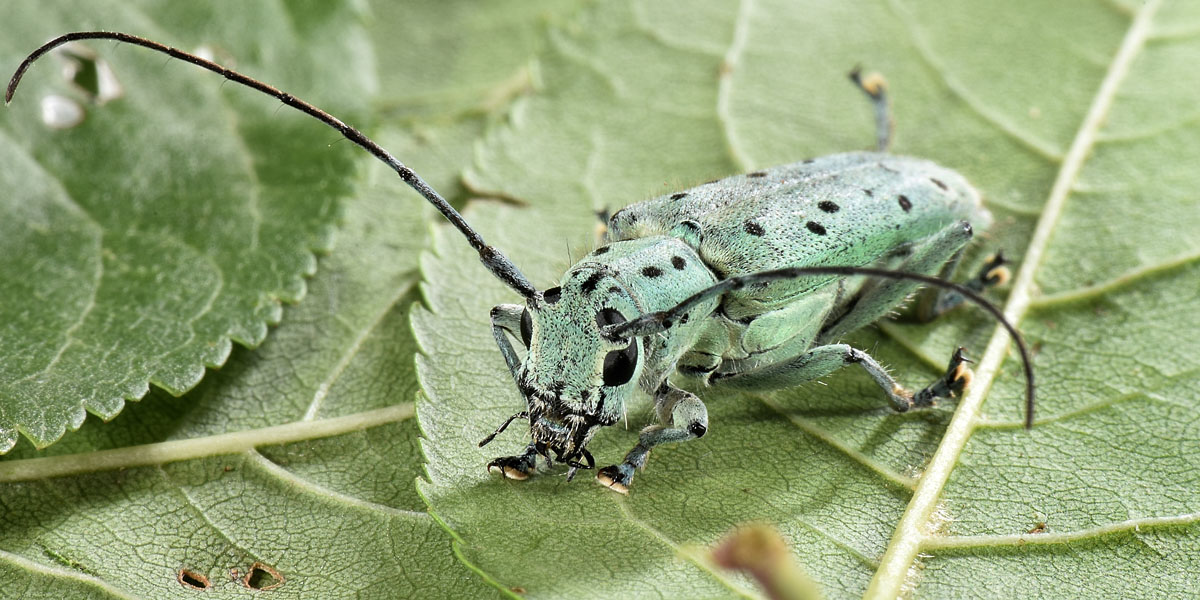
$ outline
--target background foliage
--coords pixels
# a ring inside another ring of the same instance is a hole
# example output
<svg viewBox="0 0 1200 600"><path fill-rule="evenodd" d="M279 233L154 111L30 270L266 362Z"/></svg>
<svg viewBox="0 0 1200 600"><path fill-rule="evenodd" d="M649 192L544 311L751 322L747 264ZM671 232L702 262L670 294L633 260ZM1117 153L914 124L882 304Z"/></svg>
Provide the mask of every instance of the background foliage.
<svg viewBox="0 0 1200 600"><path fill-rule="evenodd" d="M1200 54L1200 11L1183 1L1045 3L823 2L442 3L219 2L190 7L160 2L5 4L0 64L12 68L39 42L73 29L119 29L190 49L208 45L220 59L361 125L444 192L543 288L592 246L594 213L728 174L871 145L870 108L843 76L856 63L887 74L894 97L898 152L928 157L962 172L982 190L996 220L975 255L1000 246L1022 266L1005 306L1034 345L1041 388L1037 428L1020 429L1021 377L993 323L969 310L927 327L892 321L852 337L912 386L934 377L960 342L981 358L972 395L930 411L893 415L861 372L770 395L706 394L713 428L702 442L659 449L627 498L553 473L519 484L489 477L482 464L523 444L512 431L482 451L475 443L522 404L488 333L489 306L514 300L393 176L332 133L259 96L139 49L90 43L124 86L124 98L88 108L83 124L59 132L43 126L39 103L49 93L85 100L51 56L35 68L0 121L0 441L8 451L0 463L0 597L192 598L177 576L185 568L221 598L268 592L285 597L758 596L750 580L711 567L700 552L738 522L772 522L828 597L1178 596L1199 586L1197 257L1197 90L1187 74ZM617 461L649 416L640 403L592 448L603 465Z"/></svg>

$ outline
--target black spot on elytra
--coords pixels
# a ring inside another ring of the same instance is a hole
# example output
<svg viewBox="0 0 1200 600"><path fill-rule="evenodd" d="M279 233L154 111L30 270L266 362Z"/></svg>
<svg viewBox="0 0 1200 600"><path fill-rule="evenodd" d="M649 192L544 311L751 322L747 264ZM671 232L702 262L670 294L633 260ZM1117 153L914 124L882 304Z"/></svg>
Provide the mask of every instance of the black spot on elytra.
<svg viewBox="0 0 1200 600"><path fill-rule="evenodd" d="M813 221L808 221L806 224L807 229L813 233L819 235L825 235L827 232L825 227L820 224Z"/></svg>
<svg viewBox="0 0 1200 600"><path fill-rule="evenodd" d="M940 188L941 190L946 191L948 190L948 186L943 182L935 178L930 177L930 181Z"/></svg>
<svg viewBox="0 0 1200 600"><path fill-rule="evenodd" d="M899 206L906 212L910 211L912 207L911 201L904 195L899 195L898 200Z"/></svg>
<svg viewBox="0 0 1200 600"><path fill-rule="evenodd" d="M591 254L598 256L606 253L611 249L607 246L602 246L595 249Z"/></svg>
<svg viewBox="0 0 1200 600"><path fill-rule="evenodd" d="M586 389L583 389L580 394L580 398L582 402L587 402L590 397L590 390Z"/></svg>
<svg viewBox="0 0 1200 600"><path fill-rule="evenodd" d="M678 193L672 194L670 197L671 200L679 200L689 195L685 192L680 192Z"/></svg>
<svg viewBox="0 0 1200 600"><path fill-rule="evenodd" d="M744 224L744 228L745 232L751 235L758 236L764 235L765 231L762 226L757 223L753 221L746 221Z"/></svg>
<svg viewBox="0 0 1200 600"><path fill-rule="evenodd" d="M641 274L649 278L657 278L663 274L662 270L657 267L653 266L647 266L642 269Z"/></svg>
<svg viewBox="0 0 1200 600"><path fill-rule="evenodd" d="M814 162L815 160L814 158L810 158L802 161L803 164L810 164Z"/></svg>
<svg viewBox="0 0 1200 600"><path fill-rule="evenodd" d="M763 171L758 171L747 174L747 177L752 178L759 178L764 177L768 174L767 173Z"/></svg>
<svg viewBox="0 0 1200 600"><path fill-rule="evenodd" d="M863 192L869 197L873 197L873 190L869 189L863 189Z"/></svg>
<svg viewBox="0 0 1200 600"><path fill-rule="evenodd" d="M611 286L607 291L611 294L617 294L622 292L621 288L620 288L616 286Z"/></svg>
<svg viewBox="0 0 1200 600"><path fill-rule="evenodd" d="M677 270L684 270L686 267L686 260L679 256L673 256L671 260L672 266Z"/></svg>
<svg viewBox="0 0 1200 600"><path fill-rule="evenodd" d="M689 322L690 316L687 312L681 316L679 321L681 324L685 324Z"/></svg>
<svg viewBox="0 0 1200 600"><path fill-rule="evenodd" d="M592 274L589 278L582 283L580 289L585 294L591 294L595 289L600 280L603 278L603 274L598 271Z"/></svg>
<svg viewBox="0 0 1200 600"><path fill-rule="evenodd" d="M821 201L817 206L823 211L829 213L834 213L839 211L840 209L839 205L831 201Z"/></svg>
<svg viewBox="0 0 1200 600"><path fill-rule="evenodd" d="M551 304L558 302L561 296L561 287L555 287L547 289L543 293L543 299L546 303Z"/></svg>

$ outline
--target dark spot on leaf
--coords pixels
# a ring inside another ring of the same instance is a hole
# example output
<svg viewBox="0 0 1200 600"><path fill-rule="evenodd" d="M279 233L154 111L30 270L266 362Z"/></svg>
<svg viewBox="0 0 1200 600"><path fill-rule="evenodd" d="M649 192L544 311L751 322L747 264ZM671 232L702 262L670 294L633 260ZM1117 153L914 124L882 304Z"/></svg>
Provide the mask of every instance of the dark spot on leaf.
<svg viewBox="0 0 1200 600"><path fill-rule="evenodd" d="M673 256L671 260L673 267L677 270L684 270L686 267L686 260L679 256Z"/></svg>
<svg viewBox="0 0 1200 600"><path fill-rule="evenodd" d="M839 211L840 209L839 205L831 201L825 200L827 201L821 201L817 206L823 211L829 213L834 213Z"/></svg>
<svg viewBox="0 0 1200 600"><path fill-rule="evenodd" d="M765 232L762 226L757 223L753 221L746 221L744 224L744 229L748 234L756 236L762 236Z"/></svg>
<svg viewBox="0 0 1200 600"><path fill-rule="evenodd" d="M813 221L808 221L806 224L807 229L814 233L818 235L824 235L827 233L825 227L820 224Z"/></svg>
<svg viewBox="0 0 1200 600"><path fill-rule="evenodd" d="M647 266L642 269L641 274L649 278L657 278L663 274L662 270L657 267L653 266Z"/></svg>
<svg viewBox="0 0 1200 600"><path fill-rule="evenodd" d="M906 212L910 211L912 207L911 201L904 195L899 195L898 200L899 206Z"/></svg>
<svg viewBox="0 0 1200 600"><path fill-rule="evenodd" d="M242 580L245 587L258 590L269 590L279 588L284 582L284 578L277 570L260 562L255 562Z"/></svg>
<svg viewBox="0 0 1200 600"><path fill-rule="evenodd" d="M183 586L188 588L202 591L210 588L211 584L208 578L202 574L187 568L182 568L177 575L177 581Z"/></svg>
<svg viewBox="0 0 1200 600"><path fill-rule="evenodd" d="M670 197L671 200L679 200L689 195L685 192L680 192L678 193L672 194Z"/></svg>

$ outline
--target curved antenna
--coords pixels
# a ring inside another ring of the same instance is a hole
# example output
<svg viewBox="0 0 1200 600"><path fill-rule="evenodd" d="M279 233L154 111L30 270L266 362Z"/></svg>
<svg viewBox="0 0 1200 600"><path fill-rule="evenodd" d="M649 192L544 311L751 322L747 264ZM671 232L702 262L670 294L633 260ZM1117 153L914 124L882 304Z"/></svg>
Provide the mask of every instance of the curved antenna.
<svg viewBox="0 0 1200 600"><path fill-rule="evenodd" d="M5 103L10 103L24 74L35 61L53 49L66 43L79 40L102 39L114 40L147 48L184 61L221 75L227 79L273 97L331 127L393 169L405 183L417 191L466 237L468 242L478 253L481 261L491 273L527 300L536 297L536 289L510 260L498 250L488 244L447 201L428 185L422 178L361 132L322 110L308 103L267 84L190 53L137 36L118 32L92 31L67 33L45 43L25 58L12 77L7 87Z"/></svg>
<svg viewBox="0 0 1200 600"><path fill-rule="evenodd" d="M866 267L832 266L786 268L733 277L721 281L687 298L671 309L644 314L630 321L605 327L602 334L611 339L624 339L649 335L665 331L677 323L682 315L701 303L753 284L817 275L866 276L897 280L911 280L957 292L983 308L1002 324L1015 341L1022 359L1026 384L1026 409L1025 428L1031 428L1033 423L1035 396L1035 378L1028 349L1021 335L998 308L973 290L961 285L923 274Z"/></svg>

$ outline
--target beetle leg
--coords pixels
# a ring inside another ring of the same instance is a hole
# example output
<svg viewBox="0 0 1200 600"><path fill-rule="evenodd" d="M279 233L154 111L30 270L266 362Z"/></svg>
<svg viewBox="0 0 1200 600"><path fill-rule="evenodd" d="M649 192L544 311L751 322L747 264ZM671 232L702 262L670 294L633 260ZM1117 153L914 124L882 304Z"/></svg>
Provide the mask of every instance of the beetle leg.
<svg viewBox="0 0 1200 600"><path fill-rule="evenodd" d="M873 72L863 75L857 66L849 75L850 79L870 98L875 112L877 147L878 152L887 152L890 148L893 125L893 121L887 94L887 84L882 75Z"/></svg>
<svg viewBox="0 0 1200 600"><path fill-rule="evenodd" d="M535 443L531 442L522 454L518 455L496 458L487 464L488 470L498 472L508 479L521 480L527 479L535 471L538 452Z"/></svg>
<svg viewBox="0 0 1200 600"><path fill-rule="evenodd" d="M597 472L597 482L619 493L627 494L635 471L644 467L651 449L660 444L687 441L700 438L707 432L708 426L707 410L703 402L695 395L672 386L665 381L655 393L655 410L661 424L646 427L640 434L638 444L628 452L621 464L606 467Z"/></svg>
<svg viewBox="0 0 1200 600"><path fill-rule="evenodd" d="M815 341L820 344L838 341L848 334L876 321L893 311L910 294L920 287L921 283L908 280L872 280L866 282L856 296L846 304L848 308L825 324ZM910 255L893 267L898 270L924 274L941 273L943 279L956 266L964 248L973 236L971 225L966 221L959 221L949 225L925 240L913 246ZM952 294L962 303L962 296L937 288L925 292L935 298Z"/></svg>
<svg viewBox="0 0 1200 600"><path fill-rule="evenodd" d="M917 305L916 316L922 321L931 321L947 311L963 303L965 299L962 295L951 290L932 289L923 291ZM982 292L988 288L1005 284L1011 277L1011 272L1007 266L1008 261L1000 251L988 258L976 276L964 283L965 287L977 292ZM940 275L943 279L950 279L958 262L957 257L948 263Z"/></svg>
<svg viewBox="0 0 1200 600"><path fill-rule="evenodd" d="M520 340L520 319L526 307L513 304L502 304L493 307L490 313L494 337L499 348L515 381L520 371L521 361L508 337L510 335Z"/></svg>
<svg viewBox="0 0 1200 600"><path fill-rule="evenodd" d="M963 366L962 349L956 351L949 370L942 378L914 395L892 377L883 366L867 353L844 344L831 344L811 349L802 355L791 360L743 372L733 373L716 373L709 379L710 385L745 390L763 391L791 387L818 379L849 365L855 364L864 369L882 389L897 412L904 412L913 407L929 407L937 397L952 397L962 391L970 380L970 371Z"/></svg>

